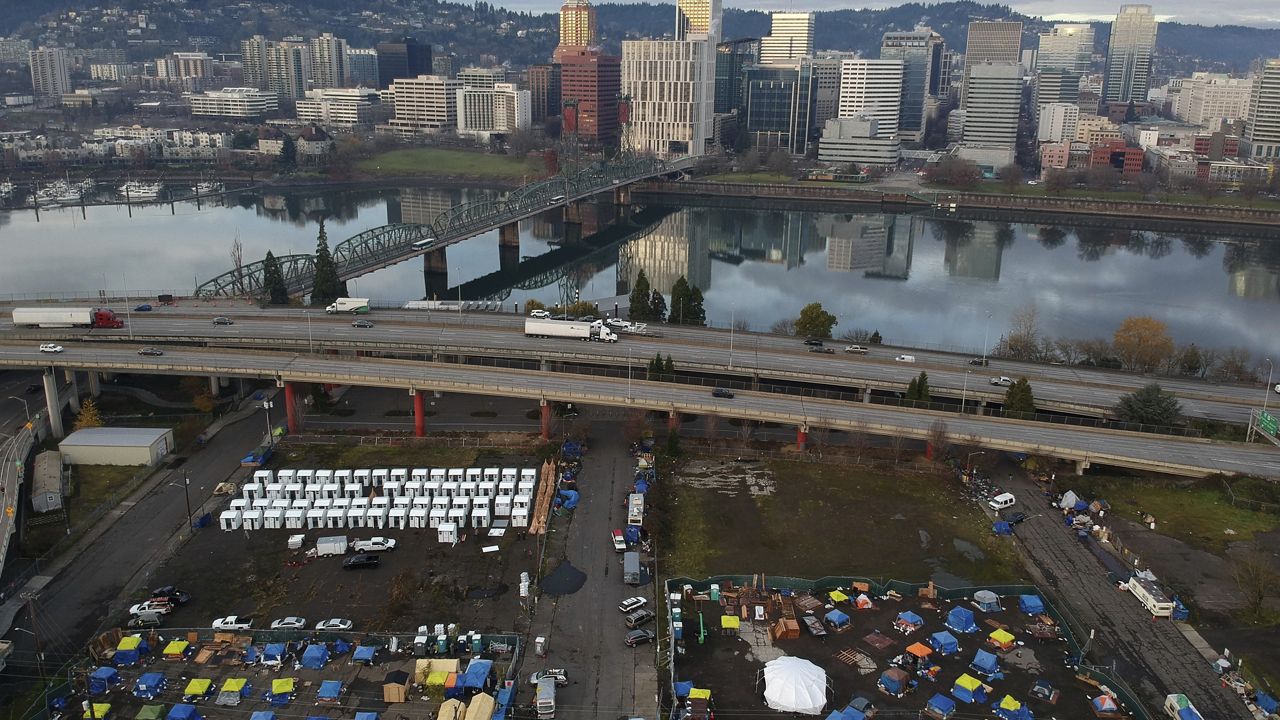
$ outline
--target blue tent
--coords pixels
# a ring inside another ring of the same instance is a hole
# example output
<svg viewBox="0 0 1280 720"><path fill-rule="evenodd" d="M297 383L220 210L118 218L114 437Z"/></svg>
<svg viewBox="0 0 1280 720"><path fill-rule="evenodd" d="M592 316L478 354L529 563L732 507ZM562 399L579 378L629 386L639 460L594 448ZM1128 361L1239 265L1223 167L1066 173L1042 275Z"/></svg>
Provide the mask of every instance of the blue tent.
<svg viewBox="0 0 1280 720"><path fill-rule="evenodd" d="M1019 607L1022 612L1031 615L1038 615L1044 612L1044 604L1038 595L1021 595L1019 598Z"/></svg>
<svg viewBox="0 0 1280 720"><path fill-rule="evenodd" d="M961 675L956 681L951 689L951 693L957 700L967 703L984 703L987 697L984 684L966 673Z"/></svg>
<svg viewBox="0 0 1280 720"><path fill-rule="evenodd" d="M195 705L189 704L177 704L171 709L167 715L167 720L201 720L201 716L198 711Z"/></svg>
<svg viewBox="0 0 1280 720"><path fill-rule="evenodd" d="M941 631L931 635L929 639L929 645L937 652L941 655L945 655L957 652L959 648L958 640L949 632L945 631Z"/></svg>
<svg viewBox="0 0 1280 720"><path fill-rule="evenodd" d="M483 689L487 686L493 667L493 661L485 659L473 659L468 665L467 669L463 675L459 678L459 685L468 689Z"/></svg>
<svg viewBox="0 0 1280 720"><path fill-rule="evenodd" d="M355 720L378 720L379 716L377 712L357 712L355 715Z"/></svg>
<svg viewBox="0 0 1280 720"><path fill-rule="evenodd" d="M306 649L303 654L301 661L302 666L308 669L319 670L329 661L329 651L323 644L311 644Z"/></svg>
<svg viewBox="0 0 1280 720"><path fill-rule="evenodd" d="M283 643L273 643L265 646L262 655L263 662L274 663L282 661L286 650L286 645Z"/></svg>
<svg viewBox="0 0 1280 720"><path fill-rule="evenodd" d="M318 691L318 700L325 701L337 701L341 693L342 687L341 681L335 680L323 680Z"/></svg>
<svg viewBox="0 0 1280 720"><path fill-rule="evenodd" d="M373 663L377 648L376 646L362 646L356 648L353 654L352 662L359 663L371 664Z"/></svg>
<svg viewBox="0 0 1280 720"><path fill-rule="evenodd" d="M134 696L145 699L151 699L155 697L165 689L167 683L163 673L157 672L150 672L142 675L136 682L133 689Z"/></svg>
<svg viewBox="0 0 1280 720"><path fill-rule="evenodd" d="M951 698L939 693L929 699L926 708L944 720L956 712L956 703Z"/></svg>
<svg viewBox="0 0 1280 720"><path fill-rule="evenodd" d="M341 655L351 649L351 643L339 638L334 641L334 646L333 653L336 655Z"/></svg>
<svg viewBox="0 0 1280 720"><path fill-rule="evenodd" d="M850 619L847 614L837 609L833 609L826 614L825 617L826 621L836 628L840 628L849 624Z"/></svg>
<svg viewBox="0 0 1280 720"><path fill-rule="evenodd" d="M861 711L852 707L846 707L842 712L842 720L866 720L866 715Z"/></svg>
<svg viewBox="0 0 1280 720"><path fill-rule="evenodd" d="M254 711L251 716L250 720L275 720L276 715L273 711L265 710L258 711Z"/></svg>
<svg viewBox="0 0 1280 720"><path fill-rule="evenodd" d="M623 529L624 538L628 543L635 544L641 542L641 526L629 525Z"/></svg>
<svg viewBox="0 0 1280 720"><path fill-rule="evenodd" d="M691 681L681 681L674 683L675 697L680 698L686 698L694 687L694 683Z"/></svg>
<svg viewBox="0 0 1280 720"><path fill-rule="evenodd" d="M115 668L107 667L103 666L96 669L89 677L89 694L94 695L99 695L104 694L113 686L120 684L122 680Z"/></svg>
<svg viewBox="0 0 1280 720"><path fill-rule="evenodd" d="M646 494L649 488L648 482L644 480L638 480L635 484L635 492L639 494Z"/></svg>
<svg viewBox="0 0 1280 720"><path fill-rule="evenodd" d="M922 617L910 610L899 613L897 619L905 623L918 627L922 626L925 623Z"/></svg>
<svg viewBox="0 0 1280 720"><path fill-rule="evenodd" d="M955 607L949 612L944 626L957 633L966 634L974 633L978 631L973 612L970 609L962 607Z"/></svg>
<svg viewBox="0 0 1280 720"><path fill-rule="evenodd" d="M998 659L996 655L985 650L979 649L976 654L974 659L970 665L971 668L980 674L990 676L999 672Z"/></svg>
<svg viewBox="0 0 1280 720"><path fill-rule="evenodd" d="M844 720L844 715L843 710L833 710L826 718L825 720Z"/></svg>
<svg viewBox="0 0 1280 720"><path fill-rule="evenodd" d="M1013 533L1013 527L1006 521L1000 520L993 523L993 533L999 536L1011 536Z"/></svg>
<svg viewBox="0 0 1280 720"><path fill-rule="evenodd" d="M900 697L910 690L910 679L906 672L899 668L890 668L882 673L878 681L877 685L886 693L896 697Z"/></svg>
<svg viewBox="0 0 1280 720"><path fill-rule="evenodd" d="M1257 692L1255 702L1260 709L1269 714L1277 712L1280 707L1280 702L1274 697L1264 692Z"/></svg>
<svg viewBox="0 0 1280 720"><path fill-rule="evenodd" d="M510 706L514 693L514 687L505 687L498 691L496 697L496 709L491 720L506 720L506 713Z"/></svg>

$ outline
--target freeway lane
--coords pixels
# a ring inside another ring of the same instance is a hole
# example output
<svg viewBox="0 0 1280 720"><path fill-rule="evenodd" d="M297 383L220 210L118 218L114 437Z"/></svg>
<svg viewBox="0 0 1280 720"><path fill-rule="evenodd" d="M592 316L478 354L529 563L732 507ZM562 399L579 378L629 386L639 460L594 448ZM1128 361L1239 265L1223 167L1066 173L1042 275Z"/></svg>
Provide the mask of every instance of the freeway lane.
<svg viewBox="0 0 1280 720"><path fill-rule="evenodd" d="M259 340L262 347L274 347L274 341L289 340L298 349L353 342L372 350L380 344L423 350L468 348L486 355L536 357L538 353L570 353L593 356L604 362L624 364L629 356L638 369L656 353L670 354L679 366L725 373L731 365L745 379L757 370L763 378L821 382L846 391L869 385L876 389L901 391L921 370L929 373L933 394L977 401L1002 402L1005 389L988 384L993 375L1017 376L1027 370L1042 409L1084 414L1106 414L1123 393L1131 391L1148 381L1140 376L1072 367L1008 363L996 360L986 369L957 364L956 355L917 354L917 364L893 362L897 350L874 346L867 356L811 354L797 339L737 332L731 340L727 332L664 326L662 339L628 335L615 345L523 337L521 317L435 313L378 313L373 328L351 328L349 316L277 311L267 318L252 312L230 326L214 326L201 316L190 317L169 312L133 313L128 330L92 330L92 337L134 338L157 343L184 337L210 343ZM1249 403L1258 403L1261 393L1254 389L1161 379L1162 384L1179 393L1186 415L1243 424L1248 422ZM83 338L84 330L18 330L7 324L3 329L33 338Z"/></svg>
<svg viewBox="0 0 1280 720"><path fill-rule="evenodd" d="M957 442L1133 468L1152 469L1193 476L1217 473L1247 473L1280 478L1280 450L1271 446L1222 443L957 415L773 394L743 392L731 400L712 398L709 392L678 385L530 371L380 359L230 350L172 350L162 357L139 357L133 349L73 344L61 355L41 354L28 345L0 345L0 367L53 366L111 371L277 378L287 381L344 383L360 386L413 388L483 395L566 401L692 413L923 438L937 420L945 421L948 437Z"/></svg>

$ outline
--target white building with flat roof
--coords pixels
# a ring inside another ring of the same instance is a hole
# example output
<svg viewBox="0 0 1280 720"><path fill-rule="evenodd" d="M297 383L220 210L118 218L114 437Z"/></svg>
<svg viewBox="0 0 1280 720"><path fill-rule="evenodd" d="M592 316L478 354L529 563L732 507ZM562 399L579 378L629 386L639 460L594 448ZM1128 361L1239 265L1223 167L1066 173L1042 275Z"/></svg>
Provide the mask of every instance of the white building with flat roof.
<svg viewBox="0 0 1280 720"><path fill-rule="evenodd" d="M772 12L771 17L771 27L769 35L760 39L759 59L761 63L769 63L794 60L812 56L814 51L814 12Z"/></svg>
<svg viewBox="0 0 1280 720"><path fill-rule="evenodd" d="M1075 136L1076 129L1080 116L1080 111L1077 105L1069 103L1050 103L1040 107L1040 112L1037 141L1042 143L1046 142L1055 143L1072 140Z"/></svg>
<svg viewBox="0 0 1280 720"><path fill-rule="evenodd" d="M378 114L382 103L378 90L365 87L355 88L333 88L317 89L308 91L305 98L297 101L295 105L298 120L304 122L332 128L349 128L370 127L378 121Z"/></svg>
<svg viewBox="0 0 1280 720"><path fill-rule="evenodd" d="M827 119L819 144L818 161L832 163L855 163L860 166L893 166L898 163L901 153L901 145L895 127L886 133L880 133L878 120L870 115L850 118Z"/></svg>
<svg viewBox="0 0 1280 720"><path fill-rule="evenodd" d="M221 90L213 90L197 94L189 94L184 97L190 105L192 116L240 118L259 118L278 110L278 96L273 92L260 90L255 88L228 88Z"/></svg>
<svg viewBox="0 0 1280 720"><path fill-rule="evenodd" d="M529 90L521 90L511 83L497 83L491 87L463 87L457 91L457 113L458 133L486 140L493 134L508 134L520 130L528 130L531 126L531 94Z"/></svg>
<svg viewBox="0 0 1280 720"><path fill-rule="evenodd" d="M636 40L622 42L621 79L622 95L631 100L631 116L623 138L625 146L635 151L652 153L664 159L704 155L713 140L714 82L716 46L712 40L696 38L685 40Z"/></svg>
<svg viewBox="0 0 1280 720"><path fill-rule="evenodd" d="M386 126L399 134L434 134L443 130L457 128L457 91L463 87L461 81L437 75L420 75L413 78L396 79L391 84L389 90L394 99L394 116Z"/></svg>
<svg viewBox="0 0 1280 720"><path fill-rule="evenodd" d="M98 427L79 430L72 433L59 443L59 451L66 463L76 465L152 465L160 461L174 449L173 429L162 428Z"/></svg>
<svg viewBox="0 0 1280 720"><path fill-rule="evenodd" d="M900 59L846 59L841 62L841 76L838 118L852 118L860 116L869 116L876 119L882 133L898 132L904 77L904 62Z"/></svg>

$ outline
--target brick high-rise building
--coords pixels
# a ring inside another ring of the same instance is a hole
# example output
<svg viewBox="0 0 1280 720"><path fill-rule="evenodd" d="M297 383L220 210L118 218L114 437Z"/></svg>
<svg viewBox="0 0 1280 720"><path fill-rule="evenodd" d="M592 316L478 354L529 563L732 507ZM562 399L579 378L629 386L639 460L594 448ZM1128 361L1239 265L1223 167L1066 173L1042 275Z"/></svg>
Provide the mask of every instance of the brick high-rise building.
<svg viewBox="0 0 1280 720"><path fill-rule="evenodd" d="M545 121L549 117L559 117L561 107L561 67L557 64L540 64L531 66L528 70L528 82L531 98L531 117L533 122L538 123Z"/></svg>
<svg viewBox="0 0 1280 720"><path fill-rule="evenodd" d="M563 53L560 58L563 129L565 133L576 134L581 141L594 145L615 145L619 138L619 126L618 107L621 88L621 58L605 55L596 50L582 49Z"/></svg>

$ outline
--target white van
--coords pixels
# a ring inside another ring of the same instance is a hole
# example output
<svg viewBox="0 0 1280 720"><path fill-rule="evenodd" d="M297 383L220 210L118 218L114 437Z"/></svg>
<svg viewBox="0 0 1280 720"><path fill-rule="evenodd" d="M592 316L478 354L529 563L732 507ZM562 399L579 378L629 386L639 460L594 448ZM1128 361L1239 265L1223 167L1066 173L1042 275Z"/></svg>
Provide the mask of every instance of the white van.
<svg viewBox="0 0 1280 720"><path fill-rule="evenodd" d="M988 506L992 509L998 511L1013 506L1016 502L1015 496L1010 493L1006 492L998 495L993 498L988 502Z"/></svg>
<svg viewBox="0 0 1280 720"><path fill-rule="evenodd" d="M901 354L894 357L895 361L899 362L910 363L915 363L916 359L914 355Z"/></svg>
<svg viewBox="0 0 1280 720"><path fill-rule="evenodd" d="M537 716L540 720L550 720L555 717L556 701L556 686L554 677L542 677L537 683L535 698L535 708Z"/></svg>

